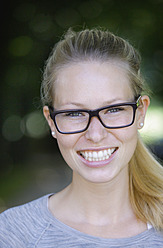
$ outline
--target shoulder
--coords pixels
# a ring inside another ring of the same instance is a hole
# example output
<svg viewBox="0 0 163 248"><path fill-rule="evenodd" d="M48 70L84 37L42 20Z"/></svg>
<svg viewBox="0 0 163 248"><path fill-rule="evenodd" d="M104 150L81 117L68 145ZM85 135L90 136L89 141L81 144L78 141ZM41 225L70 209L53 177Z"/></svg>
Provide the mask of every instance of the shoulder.
<svg viewBox="0 0 163 248"><path fill-rule="evenodd" d="M44 197L38 199L30 202L23 205L12 208L5 211L1 214L0 215L0 247L22 247L20 248L26 247L26 240L31 240L37 239L37 235L44 229L45 229L47 224L45 211L46 207L45 208L48 196L44 196ZM13 246L15 242L16 246Z"/></svg>
<svg viewBox="0 0 163 248"><path fill-rule="evenodd" d="M22 205L15 207L9 209L0 214L0 223L3 224L9 223L12 224L13 222L16 223L21 223L25 224L26 222L31 221L37 219L40 214L41 216L48 198L48 196L45 196L38 199L32 201L23 205Z"/></svg>
<svg viewBox="0 0 163 248"><path fill-rule="evenodd" d="M154 245L150 247L157 247L156 244L161 246L157 246L159 247L163 247L163 230L159 231L158 231L153 228L152 231L150 238L151 245Z"/></svg>
<svg viewBox="0 0 163 248"><path fill-rule="evenodd" d="M163 246L163 230L161 231L159 231L153 228L151 228L151 229L145 232L141 235L140 234L139 240L140 244L141 244L145 245L142 247L154 248L152 247L158 248L162 248Z"/></svg>

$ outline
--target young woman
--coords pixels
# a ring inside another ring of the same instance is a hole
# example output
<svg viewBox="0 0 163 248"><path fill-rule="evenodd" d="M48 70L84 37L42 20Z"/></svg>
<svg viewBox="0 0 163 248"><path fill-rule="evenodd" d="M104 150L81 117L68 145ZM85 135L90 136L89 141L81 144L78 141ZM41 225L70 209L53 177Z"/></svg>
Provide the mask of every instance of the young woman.
<svg viewBox="0 0 163 248"><path fill-rule="evenodd" d="M150 248L157 247L163 247L163 168L153 157L142 142L138 132L143 127L147 109L150 101L146 93L145 85L140 72L140 55L127 41L107 31L93 29L78 32L68 31L63 40L58 42L46 63L41 90L41 94L43 105L43 112L51 130L53 138L57 139L59 148L64 159L73 172L72 182L69 186L56 194L48 195L27 204L6 211L0 215L0 247L33 247L46 248L58 247L62 248L77 247L146 247Z"/></svg>

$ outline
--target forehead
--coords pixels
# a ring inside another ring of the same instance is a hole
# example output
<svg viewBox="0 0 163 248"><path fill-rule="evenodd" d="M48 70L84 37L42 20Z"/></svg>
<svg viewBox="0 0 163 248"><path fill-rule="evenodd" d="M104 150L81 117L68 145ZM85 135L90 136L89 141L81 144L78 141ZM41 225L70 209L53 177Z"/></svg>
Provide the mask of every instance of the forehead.
<svg viewBox="0 0 163 248"><path fill-rule="evenodd" d="M57 75L57 79L54 85L53 91L54 105L63 106L67 104L72 102L76 102L81 103L87 105L87 104L92 105L101 104L105 101L116 99L128 100L128 98L133 96L129 79L127 72L127 67L124 63L117 61L102 62L92 61L85 62L81 62L69 64L58 70Z"/></svg>

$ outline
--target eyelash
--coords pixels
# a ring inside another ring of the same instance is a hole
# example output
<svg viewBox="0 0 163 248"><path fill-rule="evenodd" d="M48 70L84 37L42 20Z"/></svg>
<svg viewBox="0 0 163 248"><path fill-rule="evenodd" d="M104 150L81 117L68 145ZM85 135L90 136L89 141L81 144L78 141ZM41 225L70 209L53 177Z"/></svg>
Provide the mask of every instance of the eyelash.
<svg viewBox="0 0 163 248"><path fill-rule="evenodd" d="M68 112L70 113L65 113L65 116L67 117L71 116L69 117L79 117L80 115L84 115L80 113L82 112Z"/></svg>
<svg viewBox="0 0 163 248"><path fill-rule="evenodd" d="M121 111L125 110L123 109L125 108L115 108L117 107L109 109L106 111L110 113L115 113Z"/></svg>

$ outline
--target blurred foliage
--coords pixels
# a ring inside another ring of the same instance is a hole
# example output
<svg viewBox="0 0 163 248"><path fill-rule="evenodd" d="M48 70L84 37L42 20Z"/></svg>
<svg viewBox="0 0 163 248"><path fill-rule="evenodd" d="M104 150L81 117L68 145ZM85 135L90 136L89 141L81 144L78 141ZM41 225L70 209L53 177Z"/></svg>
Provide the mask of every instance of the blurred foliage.
<svg viewBox="0 0 163 248"><path fill-rule="evenodd" d="M1 108L0 128L1 152L0 160L1 170L1 176L11 175L17 164L24 164L33 153L43 153L57 151L57 146L55 141L49 137L48 129L42 115L40 106L39 95L40 85L44 63L48 56L53 46L60 38L67 29L71 26L76 30L86 27L90 28L99 26L107 28L111 31L129 40L141 53L143 58L142 65L143 70L146 79L153 91L153 104L157 106L163 103L163 74L162 69L163 53L162 46L163 42L162 17L162 11L163 7L162 0L127 1L119 0L73 0L65 1L61 0L31 1L27 0L23 1L16 0L7 2L2 6L1 11L1 78L0 104Z"/></svg>

